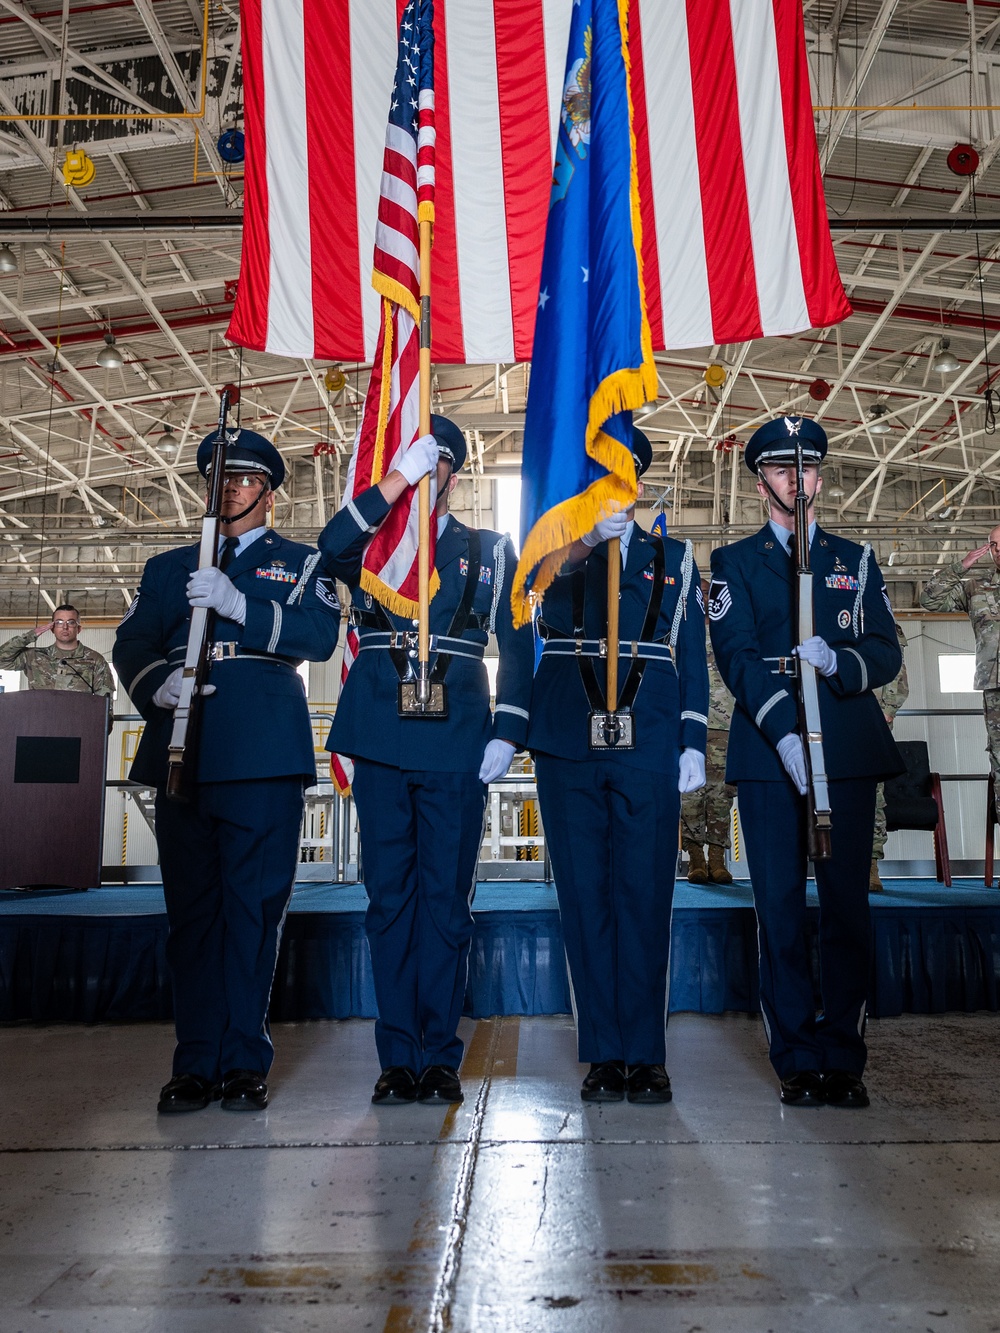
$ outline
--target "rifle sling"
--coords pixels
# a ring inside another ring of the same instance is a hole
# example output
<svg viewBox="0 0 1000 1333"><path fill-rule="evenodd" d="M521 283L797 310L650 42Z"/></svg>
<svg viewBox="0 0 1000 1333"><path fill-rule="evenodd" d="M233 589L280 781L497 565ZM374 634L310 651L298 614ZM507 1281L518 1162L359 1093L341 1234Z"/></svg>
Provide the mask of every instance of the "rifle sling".
<svg viewBox="0 0 1000 1333"><path fill-rule="evenodd" d="M650 641L659 618L663 597L665 558L662 540L653 534L650 539L653 549L653 585L639 637L640 641ZM580 654L577 659L581 678L592 712L602 712L607 710L606 694L598 679L594 658ZM584 634L584 621L587 565L572 573L572 591L574 638L582 638ZM619 698L618 711L628 711L635 701L648 660L638 657L632 661ZM607 610L605 606L602 622L605 639L607 627ZM608 652L613 649L609 643Z"/></svg>

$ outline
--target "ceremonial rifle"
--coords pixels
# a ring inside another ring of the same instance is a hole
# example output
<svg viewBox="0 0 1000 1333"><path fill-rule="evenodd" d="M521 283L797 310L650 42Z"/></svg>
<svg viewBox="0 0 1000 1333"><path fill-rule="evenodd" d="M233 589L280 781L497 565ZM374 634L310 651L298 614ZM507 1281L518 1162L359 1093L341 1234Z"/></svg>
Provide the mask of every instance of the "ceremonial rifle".
<svg viewBox="0 0 1000 1333"><path fill-rule="evenodd" d="M184 802L190 800L190 786L194 779L203 702L202 689L209 673L211 640L216 613L208 608L194 606L192 610L178 704L174 708L172 730L168 750L168 771L166 794L169 799ZM213 444L209 475L209 494L202 527L197 568L202 569L217 566L227 447L227 420L230 407L239 402L239 389L227 384L221 391L218 430Z"/></svg>
<svg viewBox="0 0 1000 1333"><path fill-rule="evenodd" d="M813 861L830 859L831 855L831 812L823 746L816 668L799 656L798 661L798 711L807 771L807 853ZM802 444L796 441L797 490L795 499L794 526L796 561L796 621L799 644L804 643L815 634L814 616L813 574L809 566L809 499L805 491Z"/></svg>

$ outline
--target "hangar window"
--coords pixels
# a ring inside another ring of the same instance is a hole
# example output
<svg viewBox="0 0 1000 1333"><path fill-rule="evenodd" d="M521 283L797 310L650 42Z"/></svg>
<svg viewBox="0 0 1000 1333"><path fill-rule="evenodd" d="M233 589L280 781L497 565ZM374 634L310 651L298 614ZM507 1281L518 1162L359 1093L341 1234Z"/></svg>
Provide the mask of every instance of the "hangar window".
<svg viewBox="0 0 1000 1333"><path fill-rule="evenodd" d="M974 687L975 665L975 654L940 654L938 658L940 692L945 693L970 693L977 692Z"/></svg>

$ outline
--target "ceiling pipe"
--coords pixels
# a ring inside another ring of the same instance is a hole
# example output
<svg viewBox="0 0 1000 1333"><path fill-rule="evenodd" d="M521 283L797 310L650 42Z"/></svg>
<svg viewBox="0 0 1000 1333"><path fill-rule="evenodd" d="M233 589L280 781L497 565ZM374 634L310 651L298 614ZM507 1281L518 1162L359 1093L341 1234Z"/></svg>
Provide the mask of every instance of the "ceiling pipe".
<svg viewBox="0 0 1000 1333"><path fill-rule="evenodd" d="M216 312L180 318L171 317L169 312L163 313L172 330L226 325L232 313L227 309ZM162 334L160 327L153 321L131 323L115 322L115 336L124 339ZM63 333L59 340L60 347L104 343L104 328L92 327L76 333ZM0 359L21 356L31 356L48 349L45 345L33 339L16 341L10 346L0 346ZM138 357L141 362L146 358Z"/></svg>
<svg viewBox="0 0 1000 1333"><path fill-rule="evenodd" d="M133 232L146 234L209 231L242 231L243 213L233 212L171 214L151 212L121 215L90 214L65 217L55 220L50 217L12 217L8 214L0 214L0 241L23 240L25 236L44 236L49 239L86 234L96 236ZM828 217L831 232L869 231L874 232L898 231L983 233L1000 232L1000 217L955 215L933 216L903 216L891 214L882 216Z"/></svg>

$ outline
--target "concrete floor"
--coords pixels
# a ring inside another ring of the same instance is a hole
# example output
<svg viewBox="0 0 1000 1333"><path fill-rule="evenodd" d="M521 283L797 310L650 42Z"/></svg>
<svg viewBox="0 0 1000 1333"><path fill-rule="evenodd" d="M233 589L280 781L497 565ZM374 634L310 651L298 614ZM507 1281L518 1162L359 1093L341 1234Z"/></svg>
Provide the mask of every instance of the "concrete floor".
<svg viewBox="0 0 1000 1333"><path fill-rule="evenodd" d="M171 1030L161 1025L0 1029L0 1332L296 1333L300 1330L527 1333L791 1333L854 1330L1000 1330L1000 1017L978 1015L889 1019L870 1025L869 1112L781 1110L758 1020L680 1015L671 1019L668 1062L676 1098L670 1107L582 1106L571 1021L559 1018L493 1020L467 1025L466 1104L458 1110L370 1107L375 1068L371 1024L363 1020L280 1026L270 1111L257 1117L222 1113L218 1106L183 1118L156 1118L155 1095L169 1068Z"/></svg>

